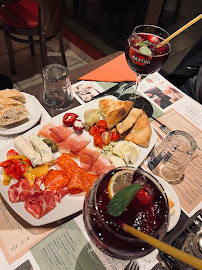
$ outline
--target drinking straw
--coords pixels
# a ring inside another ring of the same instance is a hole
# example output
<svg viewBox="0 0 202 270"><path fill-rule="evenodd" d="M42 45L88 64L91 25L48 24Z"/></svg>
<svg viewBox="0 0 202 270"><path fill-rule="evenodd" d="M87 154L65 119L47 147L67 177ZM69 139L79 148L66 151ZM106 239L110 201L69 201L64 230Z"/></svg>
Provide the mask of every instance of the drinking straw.
<svg viewBox="0 0 202 270"><path fill-rule="evenodd" d="M202 270L202 260L196 257L184 252L165 243L153 237L134 228L124 223L122 224L123 230L135 236L158 249L172 256L189 265L197 269L198 269Z"/></svg>
<svg viewBox="0 0 202 270"><path fill-rule="evenodd" d="M197 22L198 20L202 19L202 14L199 15L195 18L186 24L182 27L172 34L167 38L164 40L158 45L157 46L157 47L161 47L159 46L167 43L176 36L189 27L193 24Z"/></svg>

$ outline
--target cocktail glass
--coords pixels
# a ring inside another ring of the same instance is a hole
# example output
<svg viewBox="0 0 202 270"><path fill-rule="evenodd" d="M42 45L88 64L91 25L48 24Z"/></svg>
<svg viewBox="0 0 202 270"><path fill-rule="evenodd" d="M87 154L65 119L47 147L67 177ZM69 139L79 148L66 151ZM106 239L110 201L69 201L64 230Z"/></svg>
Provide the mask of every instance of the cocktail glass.
<svg viewBox="0 0 202 270"><path fill-rule="evenodd" d="M169 208L167 198L161 185L154 177L145 171L128 166L129 167L120 167L112 170L103 175L99 180L95 182L86 196L83 208L83 217L85 226L88 234L94 244L102 251L106 254L112 257L124 260L129 260L139 258L144 256L151 252L154 248L143 241L123 231L122 226L123 222L155 237L158 239L162 239L167 231L169 220ZM107 210L110 199L108 192L108 184L112 176L119 171L125 172L124 177L130 177L132 183L138 183L143 186L143 191L145 188L151 197L151 201L145 203L144 199L140 199L141 196L136 195L132 201L121 215L120 217L114 217L108 214Z"/></svg>
<svg viewBox="0 0 202 270"><path fill-rule="evenodd" d="M130 100L134 102L134 107L140 108L144 109L148 116L147 110L149 113L152 109L151 104L142 97L141 97L136 94L138 85L141 78L145 77L150 74L159 71L166 62L169 56L170 52L170 44L168 43L160 46L159 44L170 35L163 29L157 26L151 25L140 25L135 28L130 35L127 41L125 52L126 59L129 66L137 75L136 84L132 95L126 94L119 98L125 100ZM148 108L145 107L148 106Z"/></svg>

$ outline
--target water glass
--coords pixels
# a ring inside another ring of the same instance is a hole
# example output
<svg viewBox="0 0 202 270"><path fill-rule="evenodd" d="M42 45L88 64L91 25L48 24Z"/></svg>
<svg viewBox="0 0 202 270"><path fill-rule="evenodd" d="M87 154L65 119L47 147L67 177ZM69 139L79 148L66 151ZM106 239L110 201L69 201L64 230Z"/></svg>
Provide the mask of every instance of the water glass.
<svg viewBox="0 0 202 270"><path fill-rule="evenodd" d="M43 82L44 86L43 95L43 102L49 107L55 109L62 110L67 108L72 102L73 98L73 94L69 77L69 73L67 67L64 66L60 64L50 64L52 65L47 65L43 70Z"/></svg>
<svg viewBox="0 0 202 270"><path fill-rule="evenodd" d="M170 133L152 152L148 162L148 166L153 173L161 177L170 183L176 184L181 182L184 177L184 173L197 147L196 142L192 136L186 132L177 130Z"/></svg>

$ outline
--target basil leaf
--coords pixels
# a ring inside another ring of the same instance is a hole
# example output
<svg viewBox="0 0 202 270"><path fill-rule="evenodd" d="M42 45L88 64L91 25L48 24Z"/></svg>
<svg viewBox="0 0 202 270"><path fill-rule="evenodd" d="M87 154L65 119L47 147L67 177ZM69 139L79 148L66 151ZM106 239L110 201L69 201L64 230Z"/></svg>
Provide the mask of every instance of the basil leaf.
<svg viewBox="0 0 202 270"><path fill-rule="evenodd" d="M147 56L151 56L152 53L150 49L146 46L143 46L139 48L140 53Z"/></svg>
<svg viewBox="0 0 202 270"><path fill-rule="evenodd" d="M134 184L132 184L122 189L117 193L116 193L110 201L108 207L108 213L113 216L116 217L120 216L132 200L137 193L142 187L142 186L136 183Z"/></svg>

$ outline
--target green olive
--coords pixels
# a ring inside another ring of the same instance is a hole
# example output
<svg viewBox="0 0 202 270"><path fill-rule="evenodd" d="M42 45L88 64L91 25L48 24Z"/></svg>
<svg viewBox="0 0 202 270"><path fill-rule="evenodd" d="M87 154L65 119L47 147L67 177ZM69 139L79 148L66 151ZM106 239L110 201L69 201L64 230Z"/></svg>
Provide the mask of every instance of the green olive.
<svg viewBox="0 0 202 270"><path fill-rule="evenodd" d="M51 147L51 151L54 153L58 151L58 146L53 142L50 147Z"/></svg>
<svg viewBox="0 0 202 270"><path fill-rule="evenodd" d="M49 139L44 139L43 142L47 144L49 146L50 146L54 143Z"/></svg>

